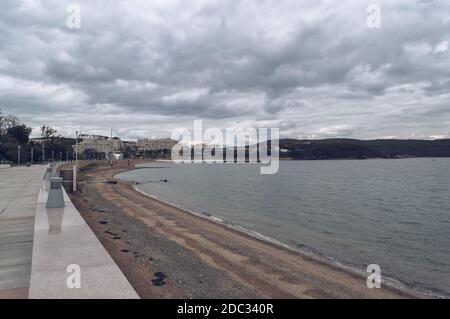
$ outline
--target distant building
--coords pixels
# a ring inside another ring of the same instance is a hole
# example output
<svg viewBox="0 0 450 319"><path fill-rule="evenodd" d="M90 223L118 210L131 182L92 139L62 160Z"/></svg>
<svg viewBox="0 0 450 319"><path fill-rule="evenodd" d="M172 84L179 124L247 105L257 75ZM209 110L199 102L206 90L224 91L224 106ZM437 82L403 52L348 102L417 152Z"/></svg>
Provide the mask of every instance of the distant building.
<svg viewBox="0 0 450 319"><path fill-rule="evenodd" d="M167 138L165 139L139 139L137 142L137 148L142 151L153 151L170 150L178 143L177 141Z"/></svg>
<svg viewBox="0 0 450 319"><path fill-rule="evenodd" d="M33 142L37 144L44 144L47 140L48 142L48 139L43 137L40 137L36 138L30 138L30 142Z"/></svg>
<svg viewBox="0 0 450 319"><path fill-rule="evenodd" d="M122 141L123 147L125 148L136 149L137 147L137 142L133 141Z"/></svg>
<svg viewBox="0 0 450 319"><path fill-rule="evenodd" d="M73 146L74 152L76 148L78 153L78 154L82 154L86 152L94 152L100 154L104 154L107 158L111 156L111 154L118 154L122 152L123 146L122 141L118 138L109 138L105 136L97 135L79 135L79 140L77 146Z"/></svg>

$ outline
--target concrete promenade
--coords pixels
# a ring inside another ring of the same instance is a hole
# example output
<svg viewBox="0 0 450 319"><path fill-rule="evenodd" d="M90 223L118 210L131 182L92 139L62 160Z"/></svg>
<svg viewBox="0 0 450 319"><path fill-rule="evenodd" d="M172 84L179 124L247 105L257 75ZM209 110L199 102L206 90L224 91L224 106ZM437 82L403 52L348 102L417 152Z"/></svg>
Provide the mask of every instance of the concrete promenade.
<svg viewBox="0 0 450 319"><path fill-rule="evenodd" d="M95 299L116 298L139 298L121 271L90 229L71 202L64 190L65 208L59 209L46 209L48 193L48 181L43 180L47 166L36 165L31 167L7 168L0 169L0 299L9 298L56 298L60 299L81 298Z"/></svg>
<svg viewBox="0 0 450 319"><path fill-rule="evenodd" d="M32 255L32 243L33 237L34 219L39 191L46 168L45 166L33 166L31 167L7 168L0 169L0 298L27 298L30 278Z"/></svg>
<svg viewBox="0 0 450 319"><path fill-rule="evenodd" d="M39 193L35 219L31 277L29 299L110 299L135 299L139 297L126 278L86 223L72 203L64 190L65 208L57 209L47 209L46 205L48 194L48 184L45 182Z"/></svg>

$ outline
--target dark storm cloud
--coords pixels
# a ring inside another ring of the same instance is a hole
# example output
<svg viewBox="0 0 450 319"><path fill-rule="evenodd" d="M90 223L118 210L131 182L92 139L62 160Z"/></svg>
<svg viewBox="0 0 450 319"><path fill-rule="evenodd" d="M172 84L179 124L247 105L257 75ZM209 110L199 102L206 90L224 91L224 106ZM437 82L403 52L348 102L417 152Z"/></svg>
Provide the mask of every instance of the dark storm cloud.
<svg viewBox="0 0 450 319"><path fill-rule="evenodd" d="M279 127L283 136L320 138L338 136L360 138L397 137L434 137L449 135L450 115L448 111L450 68L449 50L450 30L450 6L447 1L377 1L382 10L382 27L378 30L368 29L366 25L368 3L357 1L175 1L131 1L113 2L105 0L79 1L82 11L82 28L74 31L66 27L67 7L73 1L39 0L3 0L0 15L0 107L16 114L35 127L44 123L51 124L67 134L80 130L96 132L108 131L111 127L128 137L166 135L174 127L191 126L194 119L204 119L211 125L220 127L267 126Z"/></svg>

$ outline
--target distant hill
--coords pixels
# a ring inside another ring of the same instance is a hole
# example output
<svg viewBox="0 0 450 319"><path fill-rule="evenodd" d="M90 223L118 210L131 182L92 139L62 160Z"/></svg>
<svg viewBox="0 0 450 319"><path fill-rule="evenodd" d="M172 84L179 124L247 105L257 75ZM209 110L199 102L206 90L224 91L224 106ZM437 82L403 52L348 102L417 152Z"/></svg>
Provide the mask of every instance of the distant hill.
<svg viewBox="0 0 450 319"><path fill-rule="evenodd" d="M324 159L353 159L376 158L394 158L417 157L450 157L450 139L432 140L397 140L393 139L385 140L365 140L343 139L306 140L286 139L279 140L280 152L280 157L285 158L311 160Z"/></svg>

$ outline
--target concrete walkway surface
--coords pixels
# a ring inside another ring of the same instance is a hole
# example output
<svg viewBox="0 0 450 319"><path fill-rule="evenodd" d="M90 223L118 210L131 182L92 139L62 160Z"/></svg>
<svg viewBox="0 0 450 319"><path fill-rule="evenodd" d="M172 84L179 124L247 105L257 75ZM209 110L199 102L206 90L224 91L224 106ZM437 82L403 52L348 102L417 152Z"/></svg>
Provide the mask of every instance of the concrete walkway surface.
<svg viewBox="0 0 450 319"><path fill-rule="evenodd" d="M40 190L35 219L31 279L29 297L33 299L123 299L135 299L139 297L119 268L115 263L86 223L72 203L64 190L65 208L57 209L47 209L46 205L48 194L48 182Z"/></svg>
<svg viewBox="0 0 450 319"><path fill-rule="evenodd" d="M72 203L64 190L65 208L57 209L46 209L49 183L43 179L47 166L36 165L29 167L5 168L0 170L0 299L9 298L68 299L75 298L79 299L140 298L116 264L90 229Z"/></svg>
<svg viewBox="0 0 450 319"><path fill-rule="evenodd" d="M27 298L30 278L32 255L32 246L34 223L34 219L39 191L46 168L45 166L36 165L31 167L5 168L0 170L0 298Z"/></svg>

